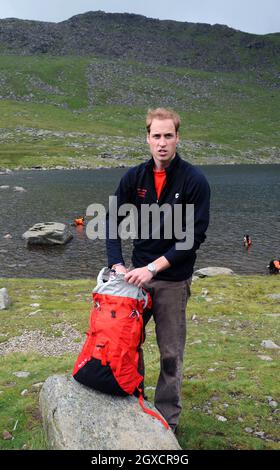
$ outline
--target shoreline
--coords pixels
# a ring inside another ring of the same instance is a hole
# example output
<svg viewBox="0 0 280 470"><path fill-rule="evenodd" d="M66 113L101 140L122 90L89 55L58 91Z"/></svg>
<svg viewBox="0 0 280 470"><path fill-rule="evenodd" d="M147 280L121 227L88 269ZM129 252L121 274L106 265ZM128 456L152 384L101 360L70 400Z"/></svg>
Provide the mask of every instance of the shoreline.
<svg viewBox="0 0 280 470"><path fill-rule="evenodd" d="M147 160L143 160L143 162L135 162L135 164L127 164L129 165L122 164L114 166L108 166L104 165L100 166L85 166L69 167L65 167L60 165L52 167L17 167L12 169L4 167L0 167L0 176L3 176L11 174L14 172L23 171L59 171L61 170L66 171L82 170L86 170L123 169L128 169L141 163L145 162ZM280 163L274 162L249 162L235 163L231 162L227 163L214 163L210 162L206 163L195 163L190 161L188 162L197 167L204 166L243 166L247 165L248 166L257 165L261 166L268 165L280 165Z"/></svg>
<svg viewBox="0 0 280 470"><path fill-rule="evenodd" d="M97 276L88 277L72 278L67 277L63 278L39 277L14 277L8 276L6 277L2 275L0 277L0 281L2 284L5 280L8 281L17 281L21 280L26 281L37 281L58 282L65 281L69 282L94 281L96 280ZM234 275L228 275L222 274L210 276L200 277L193 275L193 283L199 280L218 278L233 279L237 277L246 278L262 278L266 277L273 278L277 279L278 276L280 280L280 274L273 275L268 273L264 273L262 274L258 273L242 274L234 272Z"/></svg>

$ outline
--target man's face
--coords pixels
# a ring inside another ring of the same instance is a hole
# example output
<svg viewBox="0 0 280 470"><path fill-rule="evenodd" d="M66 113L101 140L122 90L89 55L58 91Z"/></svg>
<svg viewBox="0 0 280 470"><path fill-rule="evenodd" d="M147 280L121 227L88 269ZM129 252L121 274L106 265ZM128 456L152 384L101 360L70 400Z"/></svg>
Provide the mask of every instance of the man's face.
<svg viewBox="0 0 280 470"><path fill-rule="evenodd" d="M179 141L179 137L176 133L175 127L174 123L172 119L166 119L162 120L158 119L153 119L151 125L149 134L147 134L147 143L149 144L151 153L154 159L157 168L166 168L170 163L172 159L176 152L176 146Z"/></svg>

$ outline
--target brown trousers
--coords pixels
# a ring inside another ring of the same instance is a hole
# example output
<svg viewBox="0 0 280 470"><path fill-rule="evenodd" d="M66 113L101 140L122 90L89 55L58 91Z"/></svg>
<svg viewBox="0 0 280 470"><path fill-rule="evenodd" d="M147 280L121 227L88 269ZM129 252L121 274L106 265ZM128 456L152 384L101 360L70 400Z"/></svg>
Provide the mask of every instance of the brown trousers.
<svg viewBox="0 0 280 470"><path fill-rule="evenodd" d="M186 338L186 307L188 299L191 294L190 290L191 282L191 278L185 281L173 282L156 280L152 279L145 287L152 290L153 304L152 311L144 319L146 324L153 314L155 323L156 337L160 353L160 373L157 384L155 394L155 406L164 417L172 429L176 428L182 408L181 399L181 389L183 373L183 361ZM139 369L144 372L144 359Z"/></svg>

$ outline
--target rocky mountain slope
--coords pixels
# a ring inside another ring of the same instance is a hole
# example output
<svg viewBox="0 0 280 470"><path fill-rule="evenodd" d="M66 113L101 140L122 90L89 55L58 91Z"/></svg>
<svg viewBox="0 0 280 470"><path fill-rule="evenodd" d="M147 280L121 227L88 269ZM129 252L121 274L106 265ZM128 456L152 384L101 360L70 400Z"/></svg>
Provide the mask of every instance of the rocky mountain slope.
<svg viewBox="0 0 280 470"><path fill-rule="evenodd" d="M228 27L224 25L214 25L153 19L138 15L132 14L105 13L100 11L77 15L65 21L58 23L22 20L12 18L0 20L0 53L5 54L35 55L44 54L59 56L71 55L131 59L141 62L216 71L228 71L275 67L280 61L280 34L260 35L248 34Z"/></svg>
<svg viewBox="0 0 280 470"><path fill-rule="evenodd" d="M180 112L182 120L180 149L187 159L194 163L278 163L280 153L280 34L260 36L240 32L226 26L163 21L130 14L108 14L101 12L89 12L59 23L51 23L13 19L0 20L0 168L75 167L126 166L138 163L147 157L144 121L148 107L169 106Z"/></svg>

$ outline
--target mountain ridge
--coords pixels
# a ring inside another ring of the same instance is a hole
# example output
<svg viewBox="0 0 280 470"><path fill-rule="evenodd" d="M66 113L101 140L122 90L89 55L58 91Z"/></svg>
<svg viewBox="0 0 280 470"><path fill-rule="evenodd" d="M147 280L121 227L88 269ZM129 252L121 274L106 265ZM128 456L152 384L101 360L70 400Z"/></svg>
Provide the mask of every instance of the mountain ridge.
<svg viewBox="0 0 280 470"><path fill-rule="evenodd" d="M181 22L172 20L162 20L129 13L106 13L102 11L91 11L81 14L75 15L68 19L57 23L31 20L21 20L14 18L8 18L0 20L0 54L9 55L94 56L114 59L119 58L147 63L153 63L211 71L230 71L264 69L275 68L280 62L280 33L274 33L270 35L259 35L243 32L224 25L211 25L204 23Z"/></svg>

